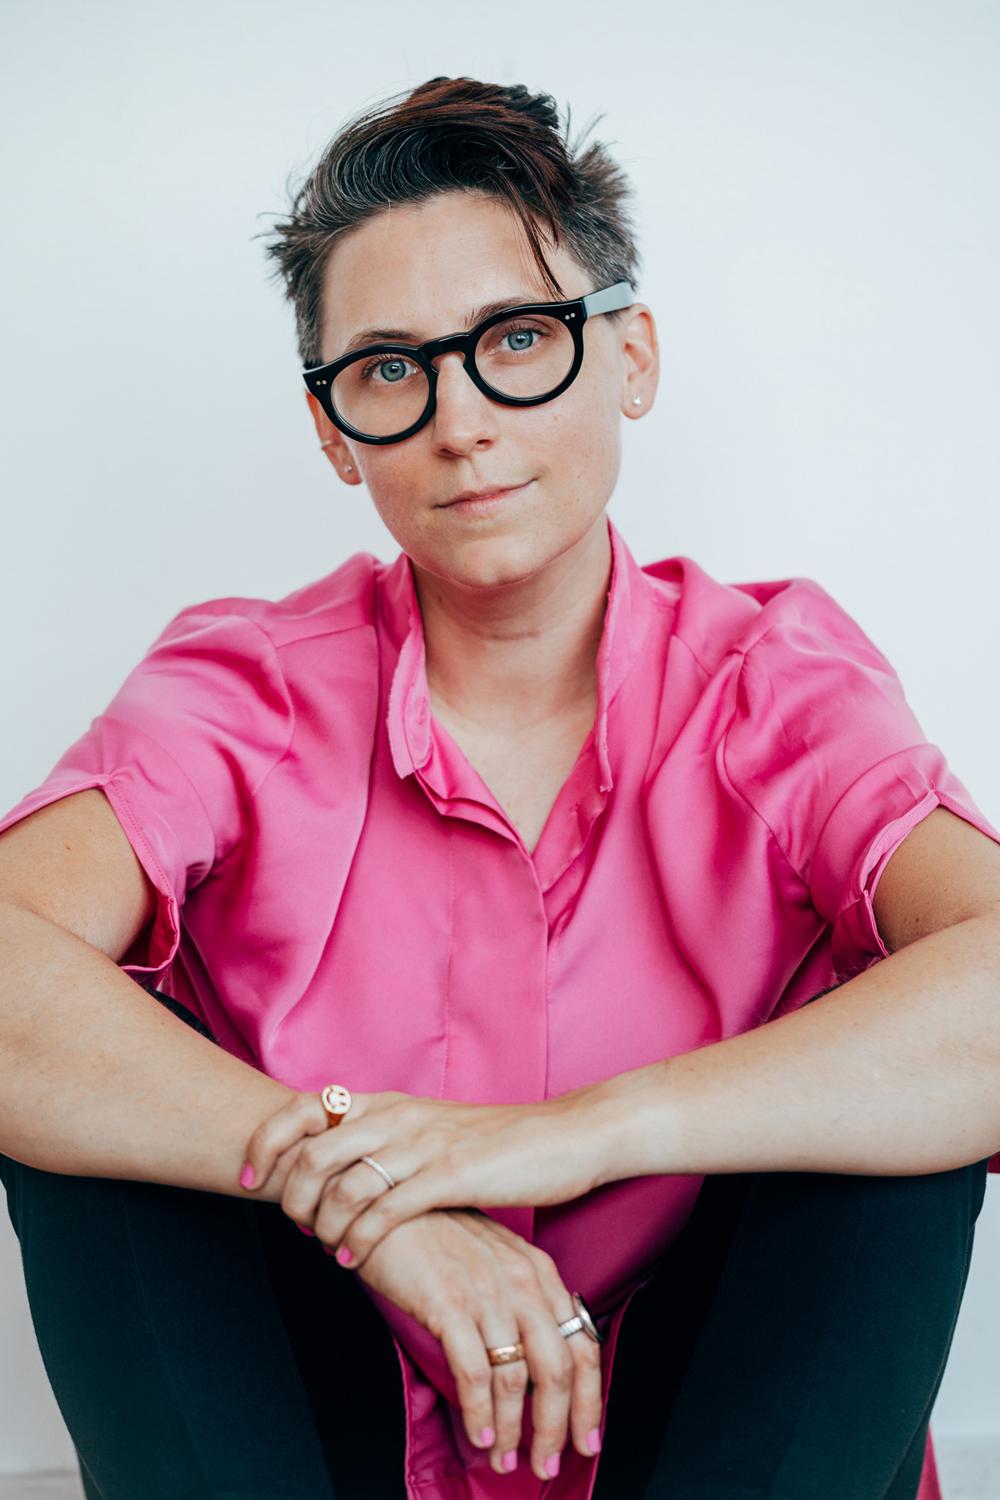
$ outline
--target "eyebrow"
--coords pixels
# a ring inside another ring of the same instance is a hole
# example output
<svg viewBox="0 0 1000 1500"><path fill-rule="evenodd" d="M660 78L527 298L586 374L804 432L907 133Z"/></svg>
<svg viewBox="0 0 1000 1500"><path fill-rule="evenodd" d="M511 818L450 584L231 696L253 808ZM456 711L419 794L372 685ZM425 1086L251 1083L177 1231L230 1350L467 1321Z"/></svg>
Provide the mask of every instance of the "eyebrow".
<svg viewBox="0 0 1000 1500"><path fill-rule="evenodd" d="M345 355L372 344L387 341L403 342L415 346L422 342L418 334L412 330L384 327L368 327L354 334L341 353ZM523 305L531 305L539 300L527 295L519 295L489 302L473 309L467 316L465 332L470 330L495 313Z"/></svg>

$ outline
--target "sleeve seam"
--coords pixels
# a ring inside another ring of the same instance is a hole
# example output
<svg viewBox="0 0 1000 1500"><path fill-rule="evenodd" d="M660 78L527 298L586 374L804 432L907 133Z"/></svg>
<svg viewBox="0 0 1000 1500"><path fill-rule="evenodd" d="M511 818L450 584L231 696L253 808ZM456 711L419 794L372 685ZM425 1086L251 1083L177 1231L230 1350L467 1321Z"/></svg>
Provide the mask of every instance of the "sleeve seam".
<svg viewBox="0 0 1000 1500"><path fill-rule="evenodd" d="M159 878L160 884L150 878L158 898L149 929L149 937L144 956L153 958L153 945L164 913L171 938L167 955L159 965L131 965L155 973L163 972L171 965L179 944L181 929L180 903L171 882L149 839L121 780L118 772L111 772L102 783L102 788L117 816L118 811L108 791L109 786L113 789L113 795L118 797L145 852L152 869ZM171 919L171 908L176 914L176 919ZM150 868L144 866L148 876Z"/></svg>
<svg viewBox="0 0 1000 1500"><path fill-rule="evenodd" d="M792 861L773 829L749 798L732 774L727 760L728 740L739 710L739 694L743 675L749 657L754 648L767 638L773 626L766 631L742 653L743 659L736 679L735 698L732 715L722 740L721 757L724 770L733 789L766 830L789 869L806 892L810 890L808 882Z"/></svg>
<svg viewBox="0 0 1000 1500"><path fill-rule="evenodd" d="M938 746L929 741L925 740L899 747L889 752L878 760L864 767L853 780L846 786L829 811L816 837L815 846L816 851L822 849L825 834L835 815L847 797L851 795L862 781L873 772L883 767L889 762L901 756L909 755L914 751L928 747L939 750ZM915 804L911 804L906 811L909 812ZM935 790L929 786L925 790ZM905 813L896 815L901 818Z"/></svg>
<svg viewBox="0 0 1000 1500"><path fill-rule="evenodd" d="M290 711L290 724L288 736L283 748L252 789L250 798L255 799L265 780L284 758L291 746L297 722L294 704L288 686L278 649L270 635L259 622L246 615L241 616L254 625L267 642L274 660L280 679L283 693Z"/></svg>
<svg viewBox="0 0 1000 1500"><path fill-rule="evenodd" d="M217 845L214 825L199 791L186 770L158 738L150 734L147 730L127 719L122 719L112 712L106 712L99 717L105 721L123 725L129 734L139 733L159 750L179 772L191 791L204 817L212 838L213 848L212 868L216 862ZM117 768L107 775L109 780L114 780L120 788L121 766ZM132 812L136 822L136 827L142 830L141 822L136 818L130 799L124 798Z"/></svg>
<svg viewBox="0 0 1000 1500"><path fill-rule="evenodd" d="M228 612L252 625L265 640L273 657L284 696L289 708L291 721L287 740L275 759L250 789L250 800L254 803L265 780L283 759L291 746L296 726L296 715L277 647L267 631L249 615L240 610L230 608ZM198 788L185 769L160 740L139 726L140 730L176 767L192 792L208 826L212 838L213 856L211 864L204 878L218 870L238 847L238 841L219 858L215 825ZM116 722L124 722L131 733L138 727L128 721L119 720L115 714L109 713L101 716ZM197 614L204 606L198 605L180 613ZM221 613L212 612L214 618L219 618Z"/></svg>
<svg viewBox="0 0 1000 1500"><path fill-rule="evenodd" d="M270 635L258 621L241 611L236 610L232 611L254 626L267 642L274 660L281 683L283 693L289 709L290 725L287 739L282 749L251 789L250 796L251 803L255 803L258 795L266 780L285 758L291 746L297 724L297 717L278 649ZM209 873L213 874L226 862L239 846L239 840L219 859L214 859ZM213 826L213 843L215 835Z"/></svg>

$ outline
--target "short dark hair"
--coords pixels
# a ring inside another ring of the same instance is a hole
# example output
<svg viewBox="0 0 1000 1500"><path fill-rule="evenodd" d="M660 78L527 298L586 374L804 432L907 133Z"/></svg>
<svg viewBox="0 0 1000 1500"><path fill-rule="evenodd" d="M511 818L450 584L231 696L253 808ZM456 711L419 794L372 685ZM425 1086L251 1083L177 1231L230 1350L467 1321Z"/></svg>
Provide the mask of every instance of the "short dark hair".
<svg viewBox="0 0 1000 1500"><path fill-rule="evenodd" d="M490 196L508 204L521 221L537 264L556 301L566 295L548 266L532 214L540 216L556 246L562 241L599 288L627 279L635 290L640 261L627 203L635 190L602 144L594 142L580 155L581 140L569 145L569 110L563 134L555 101L550 94L531 94L523 84L505 86L439 75L408 92L391 96L355 116L326 146L319 161L295 192L287 187L292 204L287 217L275 224L265 254L276 262L274 275L283 277L286 299L294 304L298 350L303 367L320 363L322 289L326 260L338 235L370 218L385 205L422 201L438 193L457 189Z"/></svg>

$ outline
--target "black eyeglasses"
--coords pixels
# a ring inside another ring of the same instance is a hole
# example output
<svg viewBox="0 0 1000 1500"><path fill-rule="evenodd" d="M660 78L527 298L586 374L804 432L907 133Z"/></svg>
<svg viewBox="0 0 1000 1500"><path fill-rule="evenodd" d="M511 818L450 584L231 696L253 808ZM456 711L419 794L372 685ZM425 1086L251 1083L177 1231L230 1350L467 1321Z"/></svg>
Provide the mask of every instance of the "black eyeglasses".
<svg viewBox="0 0 1000 1500"><path fill-rule="evenodd" d="M404 440L422 428L435 412L438 373L431 361L442 353L460 351L466 372L481 391L495 401L512 406L533 406L556 398L574 381L584 357L583 326L589 317L631 306L634 298L630 282L624 280L576 299L547 303L527 303L492 314L468 332L459 332L415 346L398 343L374 344L301 372L308 389L319 401L326 415L342 432L364 443L387 444Z"/></svg>

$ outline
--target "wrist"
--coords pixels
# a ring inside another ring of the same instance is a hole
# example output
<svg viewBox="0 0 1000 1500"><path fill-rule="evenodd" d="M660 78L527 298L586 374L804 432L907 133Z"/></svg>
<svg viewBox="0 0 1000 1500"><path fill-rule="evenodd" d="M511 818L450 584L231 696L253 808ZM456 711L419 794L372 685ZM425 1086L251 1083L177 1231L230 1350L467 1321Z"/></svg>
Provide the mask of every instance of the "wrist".
<svg viewBox="0 0 1000 1500"><path fill-rule="evenodd" d="M673 1145L677 1125L672 1120L667 1078L669 1058L574 1090L561 1098L571 1109L578 1128L586 1138L595 1186L639 1176L665 1174L676 1170L677 1152Z"/></svg>

